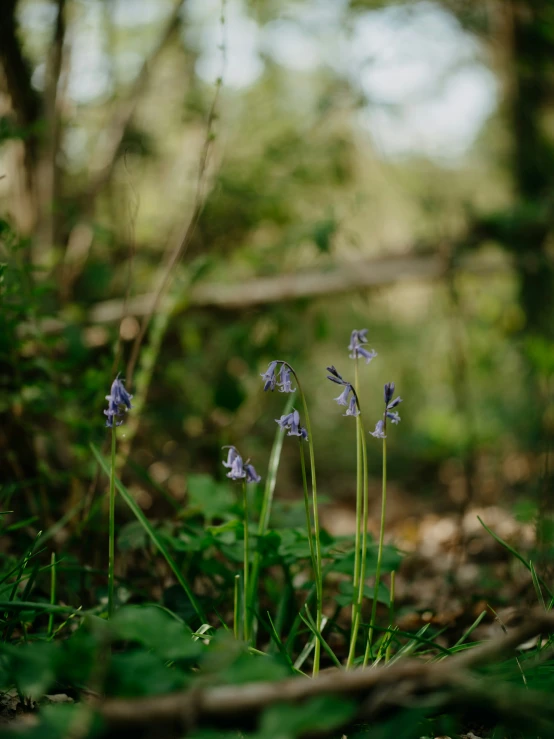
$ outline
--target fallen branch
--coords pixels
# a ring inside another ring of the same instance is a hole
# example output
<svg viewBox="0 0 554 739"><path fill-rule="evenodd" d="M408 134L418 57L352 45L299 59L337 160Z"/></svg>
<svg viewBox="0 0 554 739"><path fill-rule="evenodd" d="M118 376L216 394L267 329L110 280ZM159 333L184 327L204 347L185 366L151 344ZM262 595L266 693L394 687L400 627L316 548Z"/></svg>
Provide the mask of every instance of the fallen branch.
<svg viewBox="0 0 554 739"><path fill-rule="evenodd" d="M245 282L202 282L193 286L183 302L177 305L176 312L184 311L189 307L216 307L224 309L244 309L259 305L352 292L358 289L389 285L401 281L438 278L445 274L448 266L439 255L425 256L409 255L404 257L372 259L337 265L325 270L302 271L273 277L255 278ZM482 275L504 272L511 268L505 259L487 259L472 257L460 261L459 271ZM121 320L122 300L109 300L94 306L89 313L89 323L109 323ZM138 317L150 314L155 294L134 296L128 303L128 314Z"/></svg>
<svg viewBox="0 0 554 739"><path fill-rule="evenodd" d="M169 725L178 727L179 736L198 726L224 726L228 729L251 726L265 709L277 704L300 702L311 698L328 695L343 696L356 701L357 711L352 721L375 719L395 708L424 704L432 709L448 707L465 708L485 708L500 718L547 723L551 726L554 721L554 708L542 694L495 684L468 671L511 654L517 646L538 635L554 631L554 613L534 612L525 616L525 622L507 635L502 635L481 646L439 662L405 661L385 667L347 671L330 670L313 679L293 678L279 681L212 687L196 687L188 691L150 698L105 700L97 708L107 724L115 730L123 726Z"/></svg>

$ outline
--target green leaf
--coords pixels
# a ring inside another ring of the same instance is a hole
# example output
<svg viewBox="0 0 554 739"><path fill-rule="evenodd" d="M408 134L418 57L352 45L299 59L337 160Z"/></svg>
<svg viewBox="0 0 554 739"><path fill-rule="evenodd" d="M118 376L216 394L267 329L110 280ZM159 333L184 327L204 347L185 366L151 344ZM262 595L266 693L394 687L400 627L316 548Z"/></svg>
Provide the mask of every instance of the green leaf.
<svg viewBox="0 0 554 739"><path fill-rule="evenodd" d="M353 584L349 581L342 581L339 586L339 593L335 595L335 600L339 606L343 607L351 604L353 599ZM381 581L379 585L377 601L386 605L390 605L390 593L387 587ZM373 600L374 594L374 586L365 585L363 592L366 599Z"/></svg>
<svg viewBox="0 0 554 739"><path fill-rule="evenodd" d="M183 688L187 681L186 677L179 669L166 667L161 659L153 653L140 650L123 654L113 654L110 663L110 667L106 682L111 696L126 697L136 697L148 695L168 693Z"/></svg>
<svg viewBox="0 0 554 739"><path fill-rule="evenodd" d="M257 736L266 739L294 739L305 734L316 735L321 732L327 733L342 726L354 716L357 708L353 700L332 696L318 696L298 705L292 704L277 704L265 710L261 718L260 730Z"/></svg>
<svg viewBox="0 0 554 739"><path fill-rule="evenodd" d="M394 546L388 545L384 545L382 555L381 572L386 572L397 571L403 559L403 554L397 550ZM346 554L338 557L333 568L333 572L337 572L343 574L352 575L354 570L355 552L352 550ZM368 549L367 554L365 575L369 577L376 575L378 544L372 544Z"/></svg>
<svg viewBox="0 0 554 739"><path fill-rule="evenodd" d="M191 636L192 632L183 622L174 618L167 612L159 607L147 606L125 606L118 610L109 623L115 633L120 639L137 642L150 649L160 658L172 661L198 658L202 652L204 646L201 641L194 641Z"/></svg>
<svg viewBox="0 0 554 739"><path fill-rule="evenodd" d="M189 507L201 511L207 520L212 520L233 512L236 501L234 496L228 484L216 482L210 475L204 474L190 474L187 479L187 483L188 503Z"/></svg>
<svg viewBox="0 0 554 739"><path fill-rule="evenodd" d="M52 643L38 642L32 644L15 647L10 645L3 645L0 652L7 656L9 666L8 671L18 690L24 695L36 700L46 692L54 683L56 676L56 663L57 649Z"/></svg>
<svg viewBox="0 0 554 739"><path fill-rule="evenodd" d="M122 526L117 537L117 542L119 550L124 552L140 550L145 548L148 540L148 536L142 525L139 521L132 521Z"/></svg>

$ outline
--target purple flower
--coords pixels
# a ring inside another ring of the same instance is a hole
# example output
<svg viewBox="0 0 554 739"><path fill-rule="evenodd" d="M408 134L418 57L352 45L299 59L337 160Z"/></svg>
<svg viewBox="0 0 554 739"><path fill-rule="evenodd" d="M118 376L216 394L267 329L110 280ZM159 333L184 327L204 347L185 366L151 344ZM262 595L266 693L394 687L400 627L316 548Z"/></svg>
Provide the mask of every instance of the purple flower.
<svg viewBox="0 0 554 739"><path fill-rule="evenodd" d="M307 441L308 438L307 430L300 426L300 417L297 410L293 409L291 412L280 417L280 419L275 419L279 426L283 429L288 429L288 436L298 436Z"/></svg>
<svg viewBox="0 0 554 739"><path fill-rule="evenodd" d="M243 461L241 456L237 454L234 458L231 467L230 471L227 473L227 477L233 480L237 480L246 478L246 472L244 468Z"/></svg>
<svg viewBox="0 0 554 739"><path fill-rule="evenodd" d="M386 383L384 387L384 397L385 405L388 405L392 399L392 397L394 393L395 388L395 384L396 383L392 382L390 383Z"/></svg>
<svg viewBox="0 0 554 739"><path fill-rule="evenodd" d="M257 473L254 467L248 459L246 463L243 463L243 459L234 446L226 446L222 449L229 449L228 453L227 460L222 462L223 466L230 469L226 476L235 481L240 480L244 480L248 483L254 482L258 482L262 479Z"/></svg>
<svg viewBox="0 0 554 739"><path fill-rule="evenodd" d="M356 398L353 394L350 399L349 406L344 416L359 416L360 414L357 403Z"/></svg>
<svg viewBox="0 0 554 739"><path fill-rule="evenodd" d="M255 482L256 483L261 481L261 476L257 474L257 473L253 465L248 461L244 465L244 470L246 474L246 482L249 483Z"/></svg>
<svg viewBox="0 0 554 739"><path fill-rule="evenodd" d="M327 376L327 379L337 384L342 385L346 385L350 384L346 382L338 372L334 366L330 366L325 369L331 374Z"/></svg>
<svg viewBox="0 0 554 739"><path fill-rule="evenodd" d="M380 438L382 439L386 438L386 435L384 431L384 422L383 420L379 420L376 425L375 430L369 433L376 438Z"/></svg>
<svg viewBox="0 0 554 739"><path fill-rule="evenodd" d="M221 449L229 449L228 454L227 461L223 461L222 464L227 468L231 469L234 460L238 455L237 449L233 446L225 446Z"/></svg>
<svg viewBox="0 0 554 739"><path fill-rule="evenodd" d="M348 406L348 399L351 392L353 388L347 383L341 394L335 399L338 404L344 406ZM355 399L353 395L352 399L355 403Z"/></svg>
<svg viewBox="0 0 554 739"><path fill-rule="evenodd" d="M283 363L280 368L278 385L280 392L291 393L296 391L296 388L293 389L291 386L291 373L290 369L287 365Z"/></svg>
<svg viewBox="0 0 554 739"><path fill-rule="evenodd" d="M344 389L340 395L334 399L339 405L345 406L349 407L344 416L356 416L360 413L357 400L357 397L352 384L345 380L338 372L334 366L327 367L327 369L330 374L326 377L331 381L342 386ZM353 397L349 397L351 393Z"/></svg>
<svg viewBox="0 0 554 739"><path fill-rule="evenodd" d="M392 400L395 388L395 382L385 384L384 389L385 410L383 415L383 419L378 421L374 432L370 433L377 438L386 438L386 422L388 418L392 424L397 424L402 420L398 412L392 409L396 408L402 401L402 397L398 396Z"/></svg>
<svg viewBox="0 0 554 739"><path fill-rule="evenodd" d="M276 361L271 361L265 373L260 374L264 381L264 392L270 389L273 391L275 388L277 380L276 375L276 369L278 362Z"/></svg>
<svg viewBox="0 0 554 739"><path fill-rule="evenodd" d="M350 344L347 346L350 351L349 357L354 359L361 357L365 359L368 365L377 355L374 349L368 350L361 345L367 343L367 335L368 329L363 329L361 330L353 330L351 334Z"/></svg>
<svg viewBox="0 0 554 739"><path fill-rule="evenodd" d="M118 377L112 382L110 393L106 398L108 401L108 409L103 411L107 417L106 424L107 427L113 427L114 417L115 419L115 425L118 426L122 424L124 415L126 411L132 408L131 401L132 397L125 388L122 380Z"/></svg>

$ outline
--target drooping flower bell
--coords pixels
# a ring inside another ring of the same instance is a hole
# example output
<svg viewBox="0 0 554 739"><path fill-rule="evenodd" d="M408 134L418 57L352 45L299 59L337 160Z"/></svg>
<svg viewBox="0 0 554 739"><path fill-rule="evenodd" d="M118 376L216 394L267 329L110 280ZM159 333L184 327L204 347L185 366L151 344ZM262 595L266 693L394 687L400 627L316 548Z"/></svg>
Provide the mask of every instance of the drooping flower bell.
<svg viewBox="0 0 554 739"><path fill-rule="evenodd" d="M235 446L226 446L222 448L228 450L227 460L222 462L223 466L229 469L227 477L235 481L241 480L245 480L246 483L258 482L262 479L257 473L254 467L248 459L245 464L242 458Z"/></svg>
<svg viewBox="0 0 554 739"><path fill-rule="evenodd" d="M279 419L275 419L277 423L282 429L287 430L288 428L288 436L298 436L305 440L308 440L308 434L306 429L300 425L300 416L297 410L293 409L290 413L283 415Z"/></svg>
<svg viewBox="0 0 554 739"><path fill-rule="evenodd" d="M122 381L118 376L113 382L111 386L110 394L105 397L108 402L108 409L103 411L107 417L106 424L107 427L113 427L115 418L115 425L118 426L122 424L125 413L132 408L131 402L132 396L125 388Z"/></svg>
<svg viewBox="0 0 554 739"><path fill-rule="evenodd" d="M329 366L326 370L330 373L327 377L329 380L343 387L344 388L340 395L334 399L339 405L348 407L344 416L358 416L360 413L357 396L351 383L345 380L338 372L334 366Z"/></svg>
<svg viewBox="0 0 554 739"><path fill-rule="evenodd" d="M264 381L264 391L274 391L275 387L278 387L280 392L289 393L295 392L297 388L293 388L291 378L292 373L290 367L284 362L275 359L274 361L270 362L268 368L265 373L262 373L261 376ZM278 371L277 370L280 364L280 367Z"/></svg>
<svg viewBox="0 0 554 739"><path fill-rule="evenodd" d="M367 335L368 329L362 329L360 330L353 330L348 348L350 352L349 357L355 359L361 357L365 359L368 365L377 355L374 349L368 350L362 345L368 343Z"/></svg>
<svg viewBox="0 0 554 739"><path fill-rule="evenodd" d="M383 415L383 419L377 422L374 432L370 432L375 438L386 438L386 422L388 418L392 424L398 424L401 420L399 413L394 409L402 402L402 398L399 396L393 399L395 388L395 382L385 383L384 390L384 395L385 409Z"/></svg>

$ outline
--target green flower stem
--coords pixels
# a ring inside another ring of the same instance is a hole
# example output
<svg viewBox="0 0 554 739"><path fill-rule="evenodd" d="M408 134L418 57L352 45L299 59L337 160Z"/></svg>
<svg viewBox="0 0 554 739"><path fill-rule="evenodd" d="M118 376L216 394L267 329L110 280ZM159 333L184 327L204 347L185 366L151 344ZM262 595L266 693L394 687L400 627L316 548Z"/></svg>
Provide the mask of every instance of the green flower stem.
<svg viewBox="0 0 554 739"><path fill-rule="evenodd" d="M239 609L240 575L236 574L234 581L234 636L237 641L239 638Z"/></svg>
<svg viewBox="0 0 554 739"><path fill-rule="evenodd" d="M114 575L115 553L115 487L116 465L116 428L115 419L112 421L111 465L109 495L109 552L108 575L108 617L113 616L114 604Z"/></svg>
<svg viewBox="0 0 554 739"><path fill-rule="evenodd" d="M284 429L278 428L271 452L259 519L257 535L259 539L265 535L268 530L277 475L285 433ZM260 552L256 549L254 553L250 579L250 591L248 595L248 601L250 606L248 615L249 621L249 630L251 637L255 638L257 623L254 617L256 606L261 558ZM295 394L290 394L284 409L284 414L288 414L292 410Z"/></svg>
<svg viewBox="0 0 554 739"><path fill-rule="evenodd" d="M312 491L313 515L315 539L315 560L316 566L315 570L317 611L316 612L316 629L321 634L322 622L323 590L322 563L318 507L314 449L312 432L307 404L305 396L297 377L295 376L302 399L306 428L308 435L308 441L310 456ZM318 638L315 644L313 670L313 677L319 673L321 649L321 643Z"/></svg>
<svg viewBox="0 0 554 739"><path fill-rule="evenodd" d="M387 479L386 436L382 441L383 445L382 478L382 495L381 518L379 540L375 582L370 625L363 664L366 666L369 660L371 654L372 642L376 616L377 601L380 579L383 549L385 522ZM384 431L386 435L386 416L385 421Z"/></svg>
<svg viewBox="0 0 554 739"><path fill-rule="evenodd" d="M248 600L247 596L248 592L249 550L248 510L248 498L246 481L242 483L243 491L244 527L244 562L243 585L243 633L244 639L247 643L249 638L248 610L247 606Z"/></svg>
<svg viewBox="0 0 554 739"><path fill-rule="evenodd" d="M361 444L362 452L363 484L361 525L361 549L359 567L359 574L357 598L353 623L349 653L347 660L347 668L351 667L354 661L357 636L361 620L361 613L364 595L365 576L367 557L367 536L369 509L369 490L368 477L367 446L361 412L357 419L359 419L359 440Z"/></svg>
<svg viewBox="0 0 554 739"><path fill-rule="evenodd" d="M352 626L349 656L355 648L356 635L354 633L357 605L357 591L359 584L360 551L362 520L362 496L363 484L362 477L363 473L362 460L362 434L361 417L357 415L356 420L357 471L356 498L356 519L355 542L355 556L353 576ZM359 376L358 367L358 360L356 357L355 362L355 390L358 395Z"/></svg>
<svg viewBox="0 0 554 739"><path fill-rule="evenodd" d="M315 458L311 425L306 398L297 374L292 366L284 360L274 360L288 367L296 381L302 401L306 429L308 436L312 493L314 535L314 545L315 559L314 576L316 587L316 599L317 603L316 618L316 628L321 633L322 623L323 585L319 519L318 510ZM318 638L315 644L313 670L313 676L317 675L319 671L321 650L321 643Z"/></svg>
<svg viewBox="0 0 554 739"><path fill-rule="evenodd" d="M51 554L51 576L50 599L50 604L55 606L56 598L56 556L53 551ZM51 636L53 632L54 618L54 614L52 611L49 616L48 627L48 636Z"/></svg>
<svg viewBox="0 0 554 739"><path fill-rule="evenodd" d="M307 483L306 467L305 462L305 457L302 439L299 439L300 455L301 466L304 495L304 499L308 537L311 559L315 578L317 575L317 562L314 544L314 538L312 530L312 520L310 510L310 501Z"/></svg>
<svg viewBox="0 0 554 739"><path fill-rule="evenodd" d="M389 662L391 653L393 630L394 612L395 590L395 571L391 571L391 576L390 597L389 620L389 638L386 649L385 656L385 665Z"/></svg>

